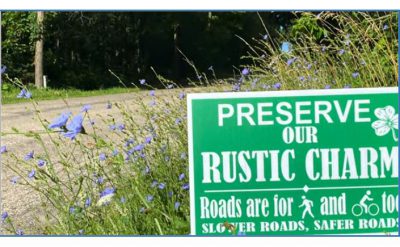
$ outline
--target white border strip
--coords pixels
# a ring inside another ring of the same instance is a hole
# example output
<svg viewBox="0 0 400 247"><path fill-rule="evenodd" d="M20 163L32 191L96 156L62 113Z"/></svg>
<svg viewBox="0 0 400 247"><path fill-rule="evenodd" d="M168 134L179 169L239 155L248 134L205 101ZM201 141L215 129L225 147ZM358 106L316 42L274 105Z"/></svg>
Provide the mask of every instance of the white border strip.
<svg viewBox="0 0 400 247"><path fill-rule="evenodd" d="M333 89L311 90L300 90L278 91L247 92L235 92L213 93L192 93L187 95L187 110L188 132L189 169L190 197L190 221L191 235L195 235L196 226L195 221L195 207L194 198L195 194L194 179L194 168L193 145L193 141L192 100L209 99L247 98L290 97L322 96L339 95L352 95L375 94L393 93L398 94L398 87L384 87L382 88L367 88L345 89Z"/></svg>

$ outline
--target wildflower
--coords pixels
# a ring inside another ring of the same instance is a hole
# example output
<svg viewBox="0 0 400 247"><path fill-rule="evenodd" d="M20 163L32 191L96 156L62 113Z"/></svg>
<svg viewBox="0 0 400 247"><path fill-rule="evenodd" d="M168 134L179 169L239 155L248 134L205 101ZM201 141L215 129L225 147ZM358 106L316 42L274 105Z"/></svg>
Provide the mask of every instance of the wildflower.
<svg viewBox="0 0 400 247"><path fill-rule="evenodd" d="M142 151L144 149L144 145L142 144L140 144L136 146L133 148L133 151Z"/></svg>
<svg viewBox="0 0 400 247"><path fill-rule="evenodd" d="M90 197L88 197L85 201L85 206L86 208L90 206L92 202Z"/></svg>
<svg viewBox="0 0 400 247"><path fill-rule="evenodd" d="M100 161L105 161L107 157L106 158L106 154L102 153L100 153L99 158Z"/></svg>
<svg viewBox="0 0 400 247"><path fill-rule="evenodd" d="M68 120L70 115L71 115L71 112L65 112L67 113L63 113L50 124L48 126L49 129L60 128L66 127L65 126Z"/></svg>
<svg viewBox="0 0 400 247"><path fill-rule="evenodd" d="M189 190L189 184L187 183L185 183L182 187L183 190Z"/></svg>
<svg viewBox="0 0 400 247"><path fill-rule="evenodd" d="M114 149L112 153L112 156L115 156L119 154L119 151L116 149Z"/></svg>
<svg viewBox="0 0 400 247"><path fill-rule="evenodd" d="M184 152L183 151L180 155L181 160L182 159L186 159L187 158L187 154Z"/></svg>
<svg viewBox="0 0 400 247"><path fill-rule="evenodd" d="M24 231L20 229L17 229L16 232L16 234L20 236L24 235Z"/></svg>
<svg viewBox="0 0 400 247"><path fill-rule="evenodd" d="M185 178L185 174L183 173L179 175L179 181L183 180Z"/></svg>
<svg viewBox="0 0 400 247"><path fill-rule="evenodd" d="M125 203L126 201L125 197L121 197L120 200L121 203Z"/></svg>
<svg viewBox="0 0 400 247"><path fill-rule="evenodd" d="M173 84L169 84L168 86L167 84L167 89L171 89L175 86ZM202 76L199 76L199 80L201 77Z"/></svg>
<svg viewBox="0 0 400 247"><path fill-rule="evenodd" d="M181 204L180 202L175 202L174 206L175 210L178 210Z"/></svg>
<svg viewBox="0 0 400 247"><path fill-rule="evenodd" d="M126 141L125 146L125 147L129 147L128 146L134 143L134 140L131 138L130 138Z"/></svg>
<svg viewBox="0 0 400 247"><path fill-rule="evenodd" d="M153 189L156 185L157 187L158 181L157 180L153 180L151 186Z"/></svg>
<svg viewBox="0 0 400 247"><path fill-rule="evenodd" d="M170 191L168 193L168 197L172 197L173 193L174 192Z"/></svg>
<svg viewBox="0 0 400 247"><path fill-rule="evenodd" d="M266 90L270 89L270 85L263 84L262 87L265 91Z"/></svg>
<svg viewBox="0 0 400 247"><path fill-rule="evenodd" d="M384 31L385 31L390 27L386 24L385 24L382 29Z"/></svg>
<svg viewBox="0 0 400 247"><path fill-rule="evenodd" d="M148 195L147 194L146 199L148 202L152 202L154 200L154 196L150 195Z"/></svg>
<svg viewBox="0 0 400 247"><path fill-rule="evenodd" d="M197 77L199 80L203 78L201 77L203 76L199 75Z"/></svg>
<svg viewBox="0 0 400 247"><path fill-rule="evenodd" d="M119 124L118 127L119 130L121 131L125 130L125 125L123 124Z"/></svg>
<svg viewBox="0 0 400 247"><path fill-rule="evenodd" d="M105 179L101 176L96 178L96 183L99 184L103 184L104 180Z"/></svg>
<svg viewBox="0 0 400 247"><path fill-rule="evenodd" d="M297 58L295 57L296 58L291 58L287 60L287 65L289 66L295 62Z"/></svg>
<svg viewBox="0 0 400 247"><path fill-rule="evenodd" d="M331 89L331 85L327 85L326 84L325 89Z"/></svg>
<svg viewBox="0 0 400 247"><path fill-rule="evenodd" d="M186 93L182 92L180 93L178 98L181 100L185 98L185 94Z"/></svg>
<svg viewBox="0 0 400 247"><path fill-rule="evenodd" d="M142 206L139 210L140 213L144 213L145 212L145 208L143 207Z"/></svg>
<svg viewBox="0 0 400 247"><path fill-rule="evenodd" d="M106 109L111 109L112 107L112 105L109 101L106 105Z"/></svg>
<svg viewBox="0 0 400 247"><path fill-rule="evenodd" d="M164 160L167 162L171 159L170 158L169 156L165 156Z"/></svg>
<svg viewBox="0 0 400 247"><path fill-rule="evenodd" d="M150 104L148 105L152 107L156 105L156 104L155 100L153 100L149 103Z"/></svg>
<svg viewBox="0 0 400 247"><path fill-rule="evenodd" d="M309 71L312 67L312 64L309 63L307 66L307 68Z"/></svg>
<svg viewBox="0 0 400 247"><path fill-rule="evenodd" d="M154 97L155 95L155 90L151 90L149 93L150 96Z"/></svg>
<svg viewBox="0 0 400 247"><path fill-rule="evenodd" d="M69 213L72 214L74 214L76 210L75 209L74 207L70 207L69 209Z"/></svg>
<svg viewBox="0 0 400 247"><path fill-rule="evenodd" d="M159 190L160 188L161 190L165 188L165 183L160 183L158 186Z"/></svg>
<svg viewBox="0 0 400 247"><path fill-rule="evenodd" d="M0 150L1 155L2 153L6 153L7 152L7 148L4 144L4 146L2 146L1 145Z"/></svg>
<svg viewBox="0 0 400 247"><path fill-rule="evenodd" d="M84 234L84 230L82 229L81 229L77 232L79 232L79 235L83 235Z"/></svg>
<svg viewBox="0 0 400 247"><path fill-rule="evenodd" d="M250 72L251 71L247 68L244 68L241 72L241 73L243 76L247 76Z"/></svg>
<svg viewBox="0 0 400 247"><path fill-rule="evenodd" d="M29 172L28 177L32 179L33 178L35 178L35 174L36 174L35 170L31 170L33 171Z"/></svg>
<svg viewBox="0 0 400 247"><path fill-rule="evenodd" d="M352 72L352 77L354 78L358 78L360 74L358 72L354 72L353 74Z"/></svg>
<svg viewBox="0 0 400 247"><path fill-rule="evenodd" d="M28 91L26 89L22 89L18 95L17 94L17 98L27 98L27 99L31 98L32 94Z"/></svg>
<svg viewBox="0 0 400 247"><path fill-rule="evenodd" d="M263 34L263 40L267 40L269 36L267 35L269 34L265 34L264 36Z"/></svg>
<svg viewBox="0 0 400 247"><path fill-rule="evenodd" d="M281 46L281 51L284 53L290 53L292 50L292 44L289 42L283 42Z"/></svg>
<svg viewBox="0 0 400 247"><path fill-rule="evenodd" d="M38 167L43 167L46 163L46 161L45 160L39 159L37 163Z"/></svg>
<svg viewBox="0 0 400 247"><path fill-rule="evenodd" d="M342 48L338 53L340 56L344 54L345 52L344 48L343 50Z"/></svg>
<svg viewBox="0 0 400 247"><path fill-rule="evenodd" d="M300 81L304 81L305 79L305 77L304 76L300 76L299 79Z"/></svg>
<svg viewBox="0 0 400 247"><path fill-rule="evenodd" d="M91 109L91 105L84 105L81 110L81 112L87 112Z"/></svg>
<svg viewBox="0 0 400 247"><path fill-rule="evenodd" d="M8 217L8 213L7 212L3 212L1 215L1 221L4 222Z"/></svg>
<svg viewBox="0 0 400 247"><path fill-rule="evenodd" d="M2 65L0 70L0 74L2 74L6 72L7 68L6 66Z"/></svg>
<svg viewBox="0 0 400 247"><path fill-rule="evenodd" d="M100 199L97 203L97 207L98 206L106 205L110 203L112 198L115 194L115 188L110 187L106 187L100 194Z"/></svg>
<svg viewBox="0 0 400 247"><path fill-rule="evenodd" d="M177 125L179 125L182 121L182 119L180 118L176 118L175 123Z"/></svg>
<svg viewBox="0 0 400 247"><path fill-rule="evenodd" d="M80 133L85 133L82 125L83 121L83 119L82 115L76 115L69 124L68 123L66 127L68 131L68 132L64 134L64 136L71 139L72 140L74 140L76 136Z"/></svg>
<svg viewBox="0 0 400 247"><path fill-rule="evenodd" d="M140 79L139 82L142 86L143 85L146 83L146 80L144 79Z"/></svg>
<svg viewBox="0 0 400 247"><path fill-rule="evenodd" d="M324 46L322 46L321 51L324 52L325 52L327 48L324 44Z"/></svg>
<svg viewBox="0 0 400 247"><path fill-rule="evenodd" d="M109 129L112 131L114 131L116 129L116 125L109 125Z"/></svg>
<svg viewBox="0 0 400 247"><path fill-rule="evenodd" d="M29 152L26 156L25 154L24 160L27 161L33 158L34 156L34 151Z"/></svg>
<svg viewBox="0 0 400 247"><path fill-rule="evenodd" d="M20 177L16 176L12 178L11 177L10 181L13 185L17 184L19 178Z"/></svg>
<svg viewBox="0 0 400 247"><path fill-rule="evenodd" d="M145 169L145 174L149 174L150 172L151 171L149 166L146 166Z"/></svg>
<svg viewBox="0 0 400 247"><path fill-rule="evenodd" d="M273 87L275 89L280 89L282 85L280 82L278 82L274 84Z"/></svg>
<svg viewBox="0 0 400 247"><path fill-rule="evenodd" d="M146 137L145 140L145 144L150 144L152 140L152 137L150 136L148 137Z"/></svg>
<svg viewBox="0 0 400 247"><path fill-rule="evenodd" d="M351 88L351 85L350 84L346 84L345 83L344 88Z"/></svg>
<svg viewBox="0 0 400 247"><path fill-rule="evenodd" d="M240 84L239 83L235 83L233 86L232 90L235 91L240 91Z"/></svg>

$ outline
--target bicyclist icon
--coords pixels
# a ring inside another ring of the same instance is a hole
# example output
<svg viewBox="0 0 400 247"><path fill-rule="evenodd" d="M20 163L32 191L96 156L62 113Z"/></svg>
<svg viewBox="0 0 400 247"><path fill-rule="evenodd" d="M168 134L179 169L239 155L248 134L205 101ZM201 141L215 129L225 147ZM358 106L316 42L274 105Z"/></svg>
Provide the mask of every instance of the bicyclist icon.
<svg viewBox="0 0 400 247"><path fill-rule="evenodd" d="M369 205L368 206L367 202L372 202L373 200L374 199L370 197L371 193L370 189L369 191L368 189L365 194L361 199L359 203L353 205L352 210L353 215L355 216L359 216L363 214L368 214L372 216L374 216L378 214L379 212L379 208L377 204L375 203L369 203Z"/></svg>

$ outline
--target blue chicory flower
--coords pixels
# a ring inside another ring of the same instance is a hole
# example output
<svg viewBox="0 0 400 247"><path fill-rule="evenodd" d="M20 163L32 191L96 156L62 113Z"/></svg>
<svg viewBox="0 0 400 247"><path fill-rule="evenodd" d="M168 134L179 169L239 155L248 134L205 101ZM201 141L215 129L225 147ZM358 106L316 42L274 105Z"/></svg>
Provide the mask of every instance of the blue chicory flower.
<svg viewBox="0 0 400 247"><path fill-rule="evenodd" d="M154 97L155 95L155 90L151 90L149 93L150 96Z"/></svg>
<svg viewBox="0 0 400 247"><path fill-rule="evenodd" d="M152 136L148 136L150 137L146 137L145 140L145 144L150 144L152 140Z"/></svg>
<svg viewBox="0 0 400 247"><path fill-rule="evenodd" d="M119 153L118 149L114 149L112 153L112 156L117 156Z"/></svg>
<svg viewBox="0 0 400 247"><path fill-rule="evenodd" d="M24 231L21 229L17 229L16 232L16 234L20 236L24 235Z"/></svg>
<svg viewBox="0 0 400 247"><path fill-rule="evenodd" d="M86 208L90 206L92 202L90 197L88 197L85 201L85 206Z"/></svg>
<svg viewBox="0 0 400 247"><path fill-rule="evenodd" d="M331 85L327 85L326 84L325 89L331 89Z"/></svg>
<svg viewBox="0 0 400 247"><path fill-rule="evenodd" d="M175 86L173 84L169 84L168 86L167 84L167 89L171 89ZM200 77L199 80L201 77L200 75Z"/></svg>
<svg viewBox="0 0 400 247"><path fill-rule="evenodd" d="M280 82L278 82L274 84L273 87L275 89L280 89L282 85Z"/></svg>
<svg viewBox="0 0 400 247"><path fill-rule="evenodd" d="M158 181L157 180L153 180L151 186L153 188L158 185Z"/></svg>
<svg viewBox="0 0 400 247"><path fill-rule="evenodd" d="M183 173L182 172L179 176L179 181L183 180L185 178L185 174Z"/></svg>
<svg viewBox="0 0 400 247"><path fill-rule="evenodd" d="M49 129L60 128L64 127L66 124L68 120L70 115L71 115L71 112L65 112L67 113L63 113L50 124L48 126Z"/></svg>
<svg viewBox="0 0 400 247"><path fill-rule="evenodd" d="M66 127L68 131L68 132L64 134L64 136L71 139L72 140L74 140L76 136L84 130L82 125L83 121L83 119L82 115L76 115L69 124L68 123Z"/></svg>
<svg viewBox="0 0 400 247"><path fill-rule="evenodd" d="M144 144L140 144L136 146L133 148L133 151L142 151L144 148Z"/></svg>
<svg viewBox="0 0 400 247"><path fill-rule="evenodd" d="M251 71L247 68L244 68L241 72L241 73L243 76L247 76L250 72Z"/></svg>
<svg viewBox="0 0 400 247"><path fill-rule="evenodd" d="M33 151L29 152L29 153L25 155L24 160L27 161L33 158L34 156L34 151Z"/></svg>
<svg viewBox="0 0 400 247"><path fill-rule="evenodd" d="M119 130L121 131L125 130L125 125L123 124L119 124L118 127Z"/></svg>
<svg viewBox="0 0 400 247"><path fill-rule="evenodd" d="M360 72L354 72L353 74L352 72L352 77L356 79L357 78L358 78L360 74L358 73Z"/></svg>
<svg viewBox="0 0 400 247"><path fill-rule="evenodd" d="M265 34L264 36L263 34L263 40L267 40L269 36L267 35L269 34Z"/></svg>
<svg viewBox="0 0 400 247"><path fill-rule="evenodd" d="M159 183L158 188L162 190L163 189L165 188L165 183Z"/></svg>
<svg viewBox="0 0 400 247"><path fill-rule="evenodd" d="M100 194L100 198L101 198L108 195L115 194L115 190L116 192L115 188L109 187L105 188Z"/></svg>
<svg viewBox="0 0 400 247"><path fill-rule="evenodd" d="M70 207L69 210L70 215L71 214L74 214L76 210L74 207Z"/></svg>
<svg viewBox="0 0 400 247"><path fill-rule="evenodd" d="M147 194L146 199L148 202L152 202L154 200L154 196L150 195L148 195Z"/></svg>
<svg viewBox="0 0 400 247"><path fill-rule="evenodd" d="M87 112L91 109L91 105L86 104L86 105L83 106L81 110L81 112Z"/></svg>
<svg viewBox="0 0 400 247"><path fill-rule="evenodd" d="M110 126L109 124L109 128L112 132L113 131L117 128L116 125L112 124Z"/></svg>
<svg viewBox="0 0 400 247"><path fill-rule="evenodd" d="M1 221L4 222L8 217L9 216L7 212L3 212L1 215Z"/></svg>
<svg viewBox="0 0 400 247"><path fill-rule="evenodd" d="M344 84L344 88L351 88L351 85L350 84L346 84L345 86Z"/></svg>
<svg viewBox="0 0 400 247"><path fill-rule="evenodd" d="M28 99L32 97L32 94L28 91L26 89L22 89L18 95L17 94L17 98L26 98Z"/></svg>
<svg viewBox="0 0 400 247"><path fill-rule="evenodd" d="M175 210L178 210L181 204L180 202L175 202L174 206Z"/></svg>
<svg viewBox="0 0 400 247"><path fill-rule="evenodd" d="M344 54L345 52L344 48L343 50L342 48L338 53L340 56Z"/></svg>
<svg viewBox="0 0 400 247"><path fill-rule="evenodd" d="M120 200L121 203L125 203L126 201L125 197L121 197Z"/></svg>
<svg viewBox="0 0 400 247"><path fill-rule="evenodd" d="M389 27L387 24L385 24L382 29L384 31L385 31L390 28Z"/></svg>
<svg viewBox="0 0 400 247"><path fill-rule="evenodd" d="M37 163L38 167L43 167L46 163L46 161L45 160L39 159Z"/></svg>
<svg viewBox="0 0 400 247"><path fill-rule="evenodd" d="M10 181L13 185L17 184L19 178L20 177L16 176L12 178L11 177Z"/></svg>
<svg viewBox="0 0 400 247"><path fill-rule="evenodd" d="M189 190L189 184L187 183L185 183L182 187L183 190Z"/></svg>
<svg viewBox="0 0 400 247"><path fill-rule="evenodd" d="M185 98L185 94L186 93L182 92L180 93L178 98L181 100Z"/></svg>
<svg viewBox="0 0 400 247"><path fill-rule="evenodd" d="M107 158L105 153L100 153L99 158L100 161L105 161Z"/></svg>
<svg viewBox="0 0 400 247"><path fill-rule="evenodd" d="M144 79L140 79L139 82L142 86L143 85L146 83L146 80Z"/></svg>
<svg viewBox="0 0 400 247"><path fill-rule="evenodd" d="M154 107L156 104L155 100L152 100L149 104L149 106Z"/></svg>
<svg viewBox="0 0 400 247"><path fill-rule="evenodd" d="M35 178L35 174L36 174L35 170L32 170L30 173L29 171L28 178L32 178L30 179Z"/></svg>
<svg viewBox="0 0 400 247"><path fill-rule="evenodd" d="M101 176L96 178L96 183L99 184L103 184L104 182L104 178Z"/></svg>
<svg viewBox="0 0 400 247"><path fill-rule="evenodd" d="M295 57L296 58L291 58L287 60L287 65L289 66L295 62L297 58Z"/></svg>
<svg viewBox="0 0 400 247"><path fill-rule="evenodd" d="M150 172L151 171L149 166L146 166L145 169L145 174L149 174Z"/></svg>
<svg viewBox="0 0 400 247"><path fill-rule="evenodd" d="M81 229L78 231L79 235L83 235L84 234L84 230L82 229Z"/></svg>
<svg viewBox="0 0 400 247"><path fill-rule="evenodd" d="M173 192L171 191L168 192L168 197L172 197L173 196Z"/></svg>
<svg viewBox="0 0 400 247"><path fill-rule="evenodd" d="M4 146L1 146L0 149L0 154L5 153L7 152L7 148L4 144Z"/></svg>
<svg viewBox="0 0 400 247"><path fill-rule="evenodd" d="M5 65L2 65L0 70L0 74L2 74L6 72L7 68Z"/></svg>

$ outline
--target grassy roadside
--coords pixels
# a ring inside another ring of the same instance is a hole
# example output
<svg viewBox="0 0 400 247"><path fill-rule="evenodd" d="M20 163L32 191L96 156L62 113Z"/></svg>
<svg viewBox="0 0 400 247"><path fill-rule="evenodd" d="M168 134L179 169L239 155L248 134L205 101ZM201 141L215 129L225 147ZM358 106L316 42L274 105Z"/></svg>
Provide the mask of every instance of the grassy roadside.
<svg viewBox="0 0 400 247"><path fill-rule="evenodd" d="M35 100L39 101L44 100L58 99L62 98L66 99L70 98L81 97L96 96L114 94L123 93L136 92L139 90L136 88L132 88L115 87L111 88L96 90L90 90L68 89L49 89L51 88L43 89L29 88L29 90L32 94ZM5 89L3 88L1 91L1 104L11 104L15 103L26 102L26 99L16 98L20 91L21 90L15 87Z"/></svg>

